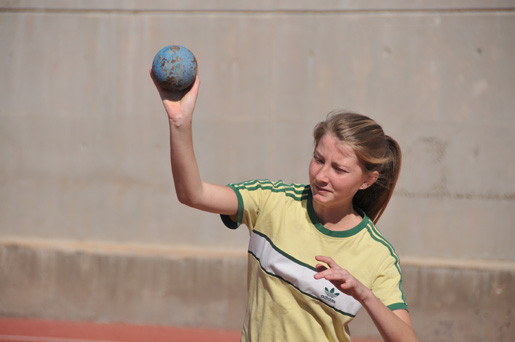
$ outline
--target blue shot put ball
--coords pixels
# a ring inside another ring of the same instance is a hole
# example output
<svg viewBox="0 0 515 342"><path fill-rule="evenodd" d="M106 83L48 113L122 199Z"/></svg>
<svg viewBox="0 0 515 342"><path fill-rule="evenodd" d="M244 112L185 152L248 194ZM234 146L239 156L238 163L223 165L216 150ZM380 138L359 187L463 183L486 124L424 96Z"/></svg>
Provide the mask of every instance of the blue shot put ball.
<svg viewBox="0 0 515 342"><path fill-rule="evenodd" d="M183 46L175 45L171 45L163 48L155 55L152 65L152 73L154 78L160 87L172 91L177 91L182 90L190 86L194 81L197 74L197 62L195 57L191 51Z"/></svg>

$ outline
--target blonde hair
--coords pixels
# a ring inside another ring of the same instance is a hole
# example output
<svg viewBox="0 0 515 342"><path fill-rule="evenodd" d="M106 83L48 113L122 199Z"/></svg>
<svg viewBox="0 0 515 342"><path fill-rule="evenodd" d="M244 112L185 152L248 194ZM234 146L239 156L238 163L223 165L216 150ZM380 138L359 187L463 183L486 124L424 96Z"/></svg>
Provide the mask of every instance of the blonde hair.
<svg viewBox="0 0 515 342"><path fill-rule="evenodd" d="M377 171L379 176L375 183L366 189L358 191L353 199L353 204L363 210L375 224L378 221L390 201L400 173L402 158L400 146L392 137L385 135L381 126L369 117L359 114L341 111L334 111L329 113L326 120L317 124L314 129L314 140L316 149L321 138L327 134L331 134L347 144L353 149L363 168L368 172Z"/></svg>

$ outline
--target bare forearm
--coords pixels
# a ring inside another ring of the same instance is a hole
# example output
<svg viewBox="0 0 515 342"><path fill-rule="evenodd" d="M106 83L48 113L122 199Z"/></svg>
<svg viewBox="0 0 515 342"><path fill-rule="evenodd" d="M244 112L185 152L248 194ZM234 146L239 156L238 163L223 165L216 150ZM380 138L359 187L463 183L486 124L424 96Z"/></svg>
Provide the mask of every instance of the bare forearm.
<svg viewBox="0 0 515 342"><path fill-rule="evenodd" d="M361 302L364 308L368 313L385 342L410 342L417 341L417 339L408 314L406 310L400 310L392 311L387 307L369 290L369 292Z"/></svg>
<svg viewBox="0 0 515 342"><path fill-rule="evenodd" d="M192 130L192 125L190 121L178 124L169 119L170 129L170 153L171 165L175 188L177 196L180 202L187 205L194 206L195 202L195 196L201 194L202 190L202 182L193 147Z"/></svg>

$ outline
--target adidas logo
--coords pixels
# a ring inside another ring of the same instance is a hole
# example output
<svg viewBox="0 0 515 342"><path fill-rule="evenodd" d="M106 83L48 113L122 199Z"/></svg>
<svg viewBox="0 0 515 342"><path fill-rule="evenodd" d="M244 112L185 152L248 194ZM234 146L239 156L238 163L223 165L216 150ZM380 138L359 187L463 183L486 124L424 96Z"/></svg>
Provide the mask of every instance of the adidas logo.
<svg viewBox="0 0 515 342"><path fill-rule="evenodd" d="M336 303L334 299L335 298L341 294L339 293L335 293L335 288L333 288L330 290L327 289L329 288L325 288L325 294L327 295L321 295L321 298L326 300L334 304L335 303Z"/></svg>

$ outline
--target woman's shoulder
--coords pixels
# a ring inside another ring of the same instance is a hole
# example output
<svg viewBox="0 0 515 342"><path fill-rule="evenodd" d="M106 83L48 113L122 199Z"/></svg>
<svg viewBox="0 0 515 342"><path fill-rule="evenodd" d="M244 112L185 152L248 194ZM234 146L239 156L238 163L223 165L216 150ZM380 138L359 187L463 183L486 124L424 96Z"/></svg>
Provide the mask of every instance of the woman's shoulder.
<svg viewBox="0 0 515 342"><path fill-rule="evenodd" d="M307 196L310 187L304 184L296 183L289 183L282 180L273 181L268 179L255 179L253 180L249 180L237 183L232 183L228 185L234 188L241 191L267 191L280 194L285 194L296 197L302 197Z"/></svg>
<svg viewBox="0 0 515 342"><path fill-rule="evenodd" d="M398 259L398 256L393 245L387 239L383 234L369 218L365 216L363 223L365 223L365 229L363 229L369 237L370 245L374 247L371 251L373 250L373 254L383 257L390 256L395 259Z"/></svg>

